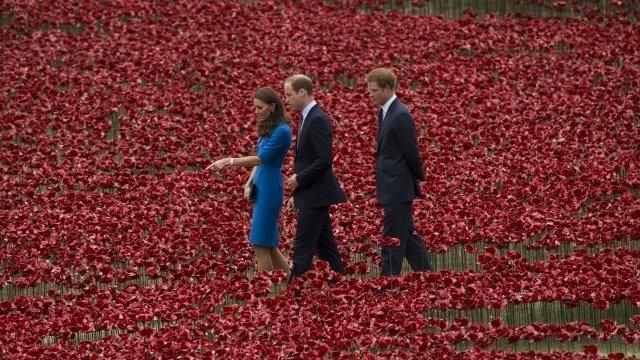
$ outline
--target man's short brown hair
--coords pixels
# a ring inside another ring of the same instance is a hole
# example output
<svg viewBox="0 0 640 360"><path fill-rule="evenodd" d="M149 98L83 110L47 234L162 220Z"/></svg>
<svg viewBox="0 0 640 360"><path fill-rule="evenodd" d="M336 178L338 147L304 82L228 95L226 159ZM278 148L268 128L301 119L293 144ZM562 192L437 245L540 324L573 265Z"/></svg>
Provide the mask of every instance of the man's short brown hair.
<svg viewBox="0 0 640 360"><path fill-rule="evenodd" d="M376 68L367 74L366 79L366 83L374 82L382 88L388 87L393 90L395 90L397 86L398 81L396 76L392 69L388 68Z"/></svg>
<svg viewBox="0 0 640 360"><path fill-rule="evenodd" d="M304 75L298 74L300 75L294 75L286 79L284 83L290 83L293 90L296 93L303 89L307 92L307 95L313 95L313 85L312 80L308 77Z"/></svg>

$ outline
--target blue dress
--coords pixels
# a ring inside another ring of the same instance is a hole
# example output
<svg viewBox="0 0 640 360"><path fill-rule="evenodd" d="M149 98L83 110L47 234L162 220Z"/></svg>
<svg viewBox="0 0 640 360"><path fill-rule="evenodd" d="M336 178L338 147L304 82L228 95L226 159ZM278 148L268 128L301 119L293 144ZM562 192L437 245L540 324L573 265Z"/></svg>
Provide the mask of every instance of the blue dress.
<svg viewBox="0 0 640 360"><path fill-rule="evenodd" d="M260 138L257 145L257 155L261 160L261 164L257 167L253 182L257 188L257 195L253 206L253 210L250 235L250 244L268 247L277 247L279 243L278 218L283 205L284 187L283 176L281 170L284 159L292 141L292 131L289 125L281 122L268 136Z"/></svg>

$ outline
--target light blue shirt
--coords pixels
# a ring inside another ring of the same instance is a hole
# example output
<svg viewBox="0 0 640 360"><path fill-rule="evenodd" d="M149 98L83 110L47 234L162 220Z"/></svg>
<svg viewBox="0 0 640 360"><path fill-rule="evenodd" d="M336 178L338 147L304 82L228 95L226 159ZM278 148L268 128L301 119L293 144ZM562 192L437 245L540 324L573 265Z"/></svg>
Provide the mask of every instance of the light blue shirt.
<svg viewBox="0 0 640 360"><path fill-rule="evenodd" d="M302 130L304 123L305 120L312 107L316 105L316 101L314 100L312 100L302 111L302 120L300 126L299 125L298 136L299 136L302 131ZM297 146L299 145L299 140L298 138L296 147Z"/></svg>
<svg viewBox="0 0 640 360"><path fill-rule="evenodd" d="M303 123L311 109L311 108L317 104L315 100L313 100L302 110L303 122ZM302 123L301 126L302 128Z"/></svg>
<svg viewBox="0 0 640 360"><path fill-rule="evenodd" d="M382 106L383 114L383 119L385 118L389 108L391 104L397 97L395 93L393 93L389 100Z"/></svg>

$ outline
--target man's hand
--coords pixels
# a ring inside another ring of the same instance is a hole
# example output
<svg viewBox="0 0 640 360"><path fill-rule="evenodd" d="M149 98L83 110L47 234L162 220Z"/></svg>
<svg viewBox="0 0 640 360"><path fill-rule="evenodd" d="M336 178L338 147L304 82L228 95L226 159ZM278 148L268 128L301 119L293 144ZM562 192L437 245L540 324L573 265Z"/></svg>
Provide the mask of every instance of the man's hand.
<svg viewBox="0 0 640 360"><path fill-rule="evenodd" d="M287 205L287 209L290 210L294 210L295 208L294 198L293 196L288 200Z"/></svg>
<svg viewBox="0 0 640 360"><path fill-rule="evenodd" d="M298 184L296 177L296 174L294 174L286 180L286 185L293 191L297 190Z"/></svg>

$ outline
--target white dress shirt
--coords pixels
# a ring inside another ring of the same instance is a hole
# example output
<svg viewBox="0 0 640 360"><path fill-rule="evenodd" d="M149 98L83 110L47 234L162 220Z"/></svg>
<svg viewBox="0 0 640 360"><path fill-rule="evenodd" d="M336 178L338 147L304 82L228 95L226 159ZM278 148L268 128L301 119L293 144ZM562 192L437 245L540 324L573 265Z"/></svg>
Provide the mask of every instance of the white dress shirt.
<svg viewBox="0 0 640 360"><path fill-rule="evenodd" d="M389 108L391 104L397 97L395 93L392 94L392 95L386 103L382 106L383 114L383 119L385 118Z"/></svg>

